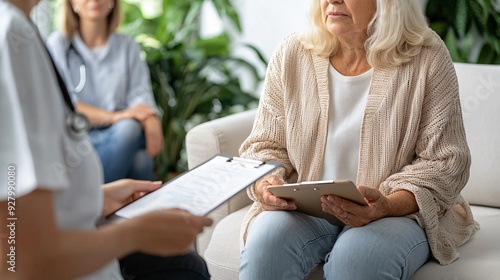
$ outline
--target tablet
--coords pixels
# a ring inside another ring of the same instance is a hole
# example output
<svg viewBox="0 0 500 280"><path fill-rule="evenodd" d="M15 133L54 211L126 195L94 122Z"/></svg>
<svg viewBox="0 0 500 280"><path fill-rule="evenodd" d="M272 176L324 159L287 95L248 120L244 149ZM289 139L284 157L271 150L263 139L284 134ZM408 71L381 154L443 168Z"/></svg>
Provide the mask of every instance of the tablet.
<svg viewBox="0 0 500 280"><path fill-rule="evenodd" d="M149 212L157 210L177 208L187 210L193 214L202 216L206 215L235 195L257 180L280 166L278 163L257 161L222 155L216 155L212 159L164 184L162 187L146 195L123 207L110 215L106 216L106 221L120 221L124 219L129 219Z"/></svg>
<svg viewBox="0 0 500 280"><path fill-rule="evenodd" d="M345 224L332 215L322 211L321 204L321 196L332 194L362 205L368 205L359 191L353 182L345 180L339 181L331 181L315 181L290 184L285 184L281 186L272 186L268 188L275 196L294 202L297 207L297 211L313 216L325 219L332 224L341 226Z"/></svg>

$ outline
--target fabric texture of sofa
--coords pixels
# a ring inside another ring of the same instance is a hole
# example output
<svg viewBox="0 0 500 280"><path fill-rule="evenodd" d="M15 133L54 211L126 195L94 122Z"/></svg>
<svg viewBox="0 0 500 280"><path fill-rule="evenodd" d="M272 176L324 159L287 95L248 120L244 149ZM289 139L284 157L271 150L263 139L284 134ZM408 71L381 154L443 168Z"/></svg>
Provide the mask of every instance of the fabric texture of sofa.
<svg viewBox="0 0 500 280"><path fill-rule="evenodd" d="M498 267L500 263L500 244L497 237L500 232L500 66L455 63L460 89L460 95L468 142L472 156L471 174L467 185L462 193L471 205L475 220L479 222L481 229L463 246L459 248L460 258L448 266L441 266L435 260L430 260L413 275L412 280L429 279L500 279ZM246 192L242 191L210 214L214 221L213 225L202 233L197 240L197 251L206 259L213 280L238 279L238 274L240 259L239 237L242 220L252 201L247 197ZM186 144L189 168L193 168L218 153L237 156L239 147L250 132L254 121L255 111L247 111L198 125L187 133ZM322 269L320 265L311 272L307 279L323 279Z"/></svg>

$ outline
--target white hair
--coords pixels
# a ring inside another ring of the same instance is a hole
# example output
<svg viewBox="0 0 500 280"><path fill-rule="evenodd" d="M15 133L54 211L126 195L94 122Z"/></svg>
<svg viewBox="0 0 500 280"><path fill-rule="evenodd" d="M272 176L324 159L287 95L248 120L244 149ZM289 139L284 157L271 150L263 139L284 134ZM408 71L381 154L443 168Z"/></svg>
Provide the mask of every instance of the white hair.
<svg viewBox="0 0 500 280"><path fill-rule="evenodd" d="M376 1L376 10L371 21L368 26L368 38L364 45L367 52L367 60L374 69L396 66L409 61L414 56L420 52L422 46L428 46L436 43L434 33L429 27L426 19L418 0L364 0L367 1ZM337 52L339 42L336 36L332 35L325 27L321 9L321 4L319 0L311 0L309 19L309 28L301 35L301 41L305 48L314 51L319 55L329 57L333 55Z"/></svg>

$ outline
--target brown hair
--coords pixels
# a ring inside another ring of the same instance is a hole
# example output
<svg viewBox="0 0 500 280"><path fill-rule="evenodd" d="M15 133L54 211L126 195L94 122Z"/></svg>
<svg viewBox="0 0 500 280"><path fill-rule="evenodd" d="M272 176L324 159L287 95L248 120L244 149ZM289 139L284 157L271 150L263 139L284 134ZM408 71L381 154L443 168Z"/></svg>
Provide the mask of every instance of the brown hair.
<svg viewBox="0 0 500 280"><path fill-rule="evenodd" d="M73 9L71 4L71 0L65 0L64 3L64 9L62 22L63 30L62 30L65 35L69 37L73 37L77 33L79 32L80 26L80 17ZM120 0L114 0L114 5L111 11L108 16L107 20L108 26L108 35L115 31L118 27L120 23L121 18L120 17Z"/></svg>

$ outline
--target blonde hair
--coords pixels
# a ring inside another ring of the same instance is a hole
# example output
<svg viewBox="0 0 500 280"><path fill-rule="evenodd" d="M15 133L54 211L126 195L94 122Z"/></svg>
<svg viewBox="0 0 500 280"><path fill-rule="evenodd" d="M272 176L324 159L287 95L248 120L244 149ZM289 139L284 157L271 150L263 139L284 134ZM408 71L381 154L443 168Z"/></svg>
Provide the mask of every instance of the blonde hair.
<svg viewBox="0 0 500 280"><path fill-rule="evenodd" d="M78 14L74 11L71 4L71 0L66 0L63 7L64 9L62 17L62 30L64 34L68 37L72 37L79 32L80 26L80 18ZM118 27L120 23L121 18L120 17L120 0L114 0L114 4L112 9L108 16L108 35L115 31Z"/></svg>
<svg viewBox="0 0 500 280"><path fill-rule="evenodd" d="M417 0L364 0L367 1L376 1L376 11L371 21L368 26L368 38L365 43L365 48L367 52L367 59L369 64L376 69L400 65L411 60L411 58L419 53L422 46L429 46L435 44L435 37L432 31L429 27L425 17ZM309 15L309 27L301 37L301 41L305 48L313 51L322 56L329 57L333 55L337 52L339 41L337 37L333 35L326 29L321 11L321 1L317 0L311 0L311 5Z"/></svg>

